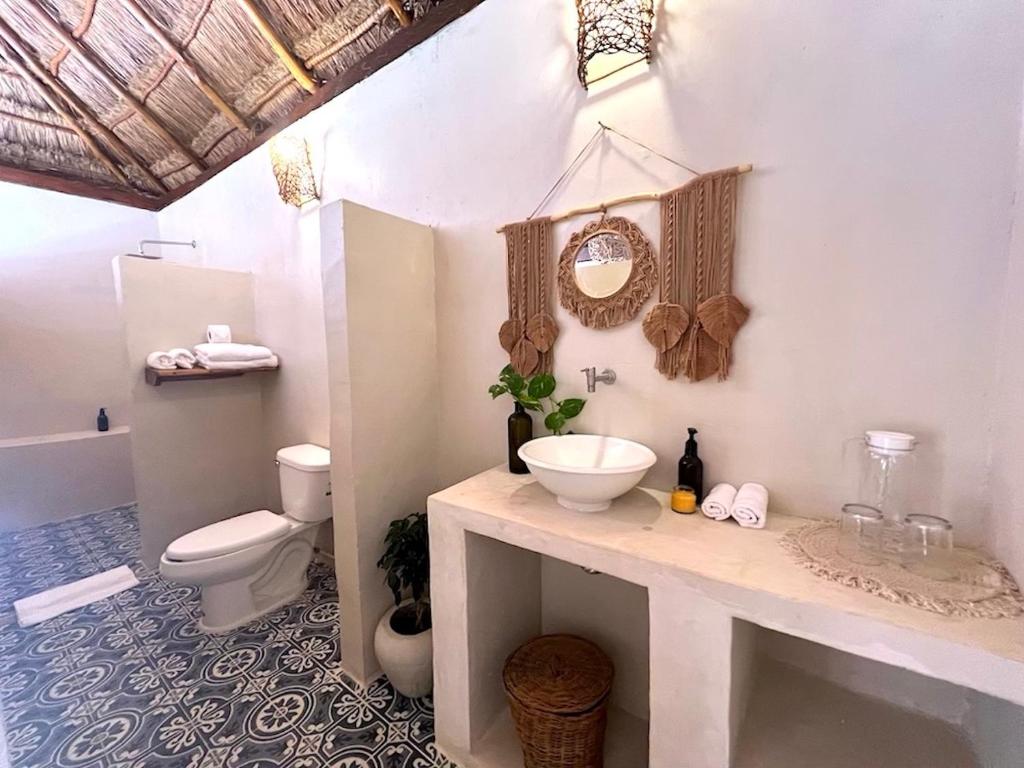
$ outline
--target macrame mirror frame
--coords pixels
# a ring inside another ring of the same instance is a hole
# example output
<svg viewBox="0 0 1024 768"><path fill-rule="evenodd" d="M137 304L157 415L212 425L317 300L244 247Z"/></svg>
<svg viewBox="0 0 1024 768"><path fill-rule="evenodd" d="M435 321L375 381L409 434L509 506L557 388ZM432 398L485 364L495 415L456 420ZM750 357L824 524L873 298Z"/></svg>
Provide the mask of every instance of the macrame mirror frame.
<svg viewBox="0 0 1024 768"><path fill-rule="evenodd" d="M586 327L597 329L611 328L627 322L635 317L651 295L657 282L657 264L651 243L637 225L623 217L602 217L572 235L561 254L557 278L560 304ZM631 252L631 273L620 289L610 296L599 298L589 296L580 289L576 277L576 262L579 251L590 239L601 233L615 234L625 238Z"/></svg>

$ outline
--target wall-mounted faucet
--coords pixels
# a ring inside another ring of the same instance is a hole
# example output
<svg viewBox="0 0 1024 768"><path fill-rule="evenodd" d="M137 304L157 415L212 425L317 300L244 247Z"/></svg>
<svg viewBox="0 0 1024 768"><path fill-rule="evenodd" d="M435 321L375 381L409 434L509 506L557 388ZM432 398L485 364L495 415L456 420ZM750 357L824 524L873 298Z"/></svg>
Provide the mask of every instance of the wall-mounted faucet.
<svg viewBox="0 0 1024 768"><path fill-rule="evenodd" d="M614 384L616 380L616 375L614 371L606 368L598 375L596 367L592 367L581 369L581 372L586 373L587 389L588 394L596 392L596 384L600 382L610 385Z"/></svg>

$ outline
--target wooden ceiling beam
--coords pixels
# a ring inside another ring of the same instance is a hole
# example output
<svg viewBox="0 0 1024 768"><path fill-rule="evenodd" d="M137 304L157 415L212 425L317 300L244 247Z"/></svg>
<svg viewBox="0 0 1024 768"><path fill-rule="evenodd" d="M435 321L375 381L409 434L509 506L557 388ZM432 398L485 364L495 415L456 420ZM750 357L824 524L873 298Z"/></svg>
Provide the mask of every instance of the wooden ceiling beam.
<svg viewBox="0 0 1024 768"><path fill-rule="evenodd" d="M298 120L360 82L472 10L485 0L448 0L434 7L413 25L399 30L390 38L360 60L325 83L315 95L306 97L275 122L248 142L231 152L195 178L173 189L160 200L159 209L163 209L191 192Z"/></svg>
<svg viewBox="0 0 1024 768"><path fill-rule="evenodd" d="M129 160L142 174L145 178L159 189L167 190L166 185L152 173L146 164L115 133L100 122L80 99L47 71L33 56L13 28L0 17L0 36L14 51L20 59L21 67L16 67L19 75L29 83L33 82L32 76L45 83L56 96L75 109L90 127L99 134L116 150ZM26 79L25 74L31 76Z"/></svg>
<svg viewBox="0 0 1024 768"><path fill-rule="evenodd" d="M183 68L191 80L204 94L215 107L237 128L244 133L251 134L251 129L247 123L207 80L197 64L191 61L187 55L147 13L136 0L120 0L123 5L146 30Z"/></svg>
<svg viewBox="0 0 1024 768"><path fill-rule="evenodd" d="M412 23L412 19L402 4L400 0L386 0L387 4L398 20L402 27L409 27Z"/></svg>
<svg viewBox="0 0 1024 768"><path fill-rule="evenodd" d="M206 165L200 157L169 131L166 127L107 70L84 46L44 9L38 4L38 0L24 0L24 4L41 23L67 47L109 88L132 108L146 124L166 142L179 151L201 169L205 169Z"/></svg>
<svg viewBox="0 0 1024 768"><path fill-rule="evenodd" d="M80 139L86 147L117 181L130 187L130 183L128 178L113 159L103 149L44 83L33 75L27 66L20 59L21 54L16 51L12 53L5 46L3 50L5 59L22 74L23 78L33 87L48 105ZM0 19L0 35L6 39L9 27Z"/></svg>
<svg viewBox="0 0 1024 768"><path fill-rule="evenodd" d="M35 171L0 164L0 182L5 182L42 189L154 211L158 210L162 207L161 198L148 197L126 189L110 187L92 182L67 177L42 171Z"/></svg>
<svg viewBox="0 0 1024 768"><path fill-rule="evenodd" d="M310 93L315 93L319 86L313 74L294 55L260 11L251 0L236 0L237 4L245 13L264 39L301 87Z"/></svg>

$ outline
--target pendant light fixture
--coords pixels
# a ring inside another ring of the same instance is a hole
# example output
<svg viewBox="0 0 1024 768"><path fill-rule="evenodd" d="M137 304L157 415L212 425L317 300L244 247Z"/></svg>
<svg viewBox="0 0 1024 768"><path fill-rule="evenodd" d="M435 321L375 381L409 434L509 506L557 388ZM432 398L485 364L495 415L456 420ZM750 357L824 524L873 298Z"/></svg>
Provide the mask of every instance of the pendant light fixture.
<svg viewBox="0 0 1024 768"><path fill-rule="evenodd" d="M592 84L626 68L642 62L650 62L652 55L652 36L654 13L654 0L576 0L579 24L577 45L578 55L578 77L585 90Z"/></svg>

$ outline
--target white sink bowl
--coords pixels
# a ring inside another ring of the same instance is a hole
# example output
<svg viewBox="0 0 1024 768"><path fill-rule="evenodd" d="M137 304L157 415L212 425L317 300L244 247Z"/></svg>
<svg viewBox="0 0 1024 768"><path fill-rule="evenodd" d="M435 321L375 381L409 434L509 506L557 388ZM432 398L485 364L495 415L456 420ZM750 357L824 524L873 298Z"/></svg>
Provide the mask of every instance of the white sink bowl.
<svg viewBox="0 0 1024 768"><path fill-rule="evenodd" d="M522 446L517 452L540 484L555 495L562 506L577 511L595 512L607 509L613 500L636 486L656 460L655 454L648 447L636 442L614 437L594 435L566 435L537 438Z"/></svg>

